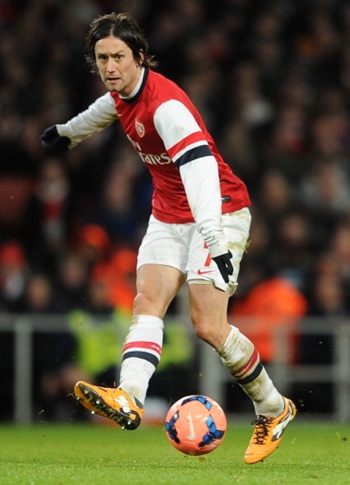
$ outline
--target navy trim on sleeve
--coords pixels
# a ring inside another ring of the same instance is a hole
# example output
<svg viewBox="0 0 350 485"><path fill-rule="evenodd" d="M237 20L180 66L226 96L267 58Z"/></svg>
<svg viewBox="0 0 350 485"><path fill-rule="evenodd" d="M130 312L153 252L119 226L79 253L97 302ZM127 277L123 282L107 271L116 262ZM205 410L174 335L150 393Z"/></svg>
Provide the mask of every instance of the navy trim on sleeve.
<svg viewBox="0 0 350 485"><path fill-rule="evenodd" d="M212 156L212 154L208 145L201 145L199 146L191 149L185 152L175 163L179 169L181 167L180 166L184 165L196 159L203 158L203 157Z"/></svg>

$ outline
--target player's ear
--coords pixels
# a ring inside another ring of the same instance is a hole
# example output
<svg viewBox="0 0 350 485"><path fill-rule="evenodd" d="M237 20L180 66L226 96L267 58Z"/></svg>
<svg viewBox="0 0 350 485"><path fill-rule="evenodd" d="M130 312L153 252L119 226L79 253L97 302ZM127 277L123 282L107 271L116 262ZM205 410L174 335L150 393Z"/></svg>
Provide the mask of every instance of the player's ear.
<svg viewBox="0 0 350 485"><path fill-rule="evenodd" d="M145 57L144 54L143 50L141 49L140 48L139 55L139 60L140 66L142 66L144 62Z"/></svg>

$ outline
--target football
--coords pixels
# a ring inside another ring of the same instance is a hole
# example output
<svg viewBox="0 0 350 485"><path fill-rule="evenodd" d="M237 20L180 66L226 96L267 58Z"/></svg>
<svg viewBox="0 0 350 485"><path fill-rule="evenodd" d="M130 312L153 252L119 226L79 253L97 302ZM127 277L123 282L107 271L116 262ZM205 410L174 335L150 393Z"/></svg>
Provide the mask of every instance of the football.
<svg viewBox="0 0 350 485"><path fill-rule="evenodd" d="M165 430L170 443L178 450L185 454L194 456L208 454L217 448L222 442L225 436L227 425L227 420L224 412L218 403L211 398L201 395L191 395L182 398L173 404L170 408L166 416Z"/></svg>

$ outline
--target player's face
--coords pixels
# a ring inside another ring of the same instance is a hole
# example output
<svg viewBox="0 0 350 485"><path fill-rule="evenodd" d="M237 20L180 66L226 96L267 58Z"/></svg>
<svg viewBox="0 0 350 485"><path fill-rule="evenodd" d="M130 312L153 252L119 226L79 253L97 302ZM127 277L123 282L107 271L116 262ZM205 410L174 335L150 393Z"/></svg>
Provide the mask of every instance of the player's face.
<svg viewBox="0 0 350 485"><path fill-rule="evenodd" d="M128 96L132 92L140 78L141 74L140 63L134 59L132 50L121 40L113 36L109 36L96 42L95 49L95 55L96 63L101 79L108 90L117 92L123 96Z"/></svg>

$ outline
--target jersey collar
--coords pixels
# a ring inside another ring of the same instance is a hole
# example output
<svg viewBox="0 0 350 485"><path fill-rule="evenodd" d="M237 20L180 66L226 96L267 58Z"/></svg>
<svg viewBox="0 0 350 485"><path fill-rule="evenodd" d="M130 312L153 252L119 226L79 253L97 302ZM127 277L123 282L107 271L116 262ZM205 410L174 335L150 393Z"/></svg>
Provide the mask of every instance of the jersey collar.
<svg viewBox="0 0 350 485"><path fill-rule="evenodd" d="M140 96L142 93L147 80L149 73L149 69L146 67L142 67L143 70L141 78L137 85L134 89L132 93L127 97L124 97L120 96L120 97L124 102L128 103L132 103L136 101Z"/></svg>

